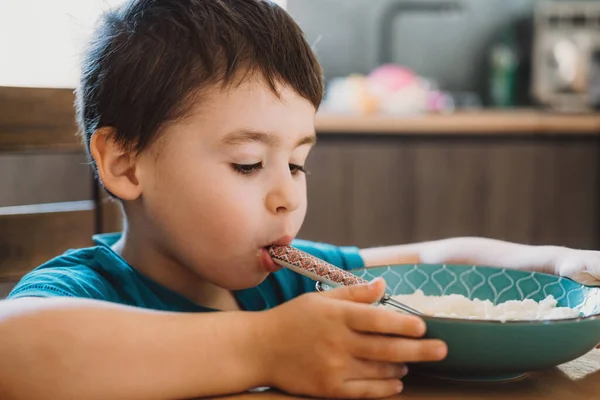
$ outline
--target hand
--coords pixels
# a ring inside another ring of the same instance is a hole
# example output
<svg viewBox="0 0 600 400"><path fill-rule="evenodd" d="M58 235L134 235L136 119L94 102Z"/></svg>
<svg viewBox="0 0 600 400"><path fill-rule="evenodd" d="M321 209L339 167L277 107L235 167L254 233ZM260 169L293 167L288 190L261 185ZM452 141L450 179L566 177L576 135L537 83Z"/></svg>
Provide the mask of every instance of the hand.
<svg viewBox="0 0 600 400"><path fill-rule="evenodd" d="M585 285L596 286L600 286L600 252L596 251L582 250L578 250L567 248L561 248L557 253L554 265L554 273L557 275L567 277Z"/></svg>
<svg viewBox="0 0 600 400"><path fill-rule="evenodd" d="M569 249L571 248L562 248L560 251L555 263L554 271L556 275L564 276L574 280L585 285L594 286L600 286L600 252L596 251ZM600 349L600 344L595 348Z"/></svg>
<svg viewBox="0 0 600 400"><path fill-rule="evenodd" d="M426 326L422 319L371 305L384 295L385 283L381 278L369 284L341 287L327 292L306 294L264 313L264 346L262 350L266 378L265 384L294 394L324 397L359 398L376 398L392 396L402 390L401 378L408 372L404 362L435 361L442 360L447 354L446 344L438 340L418 339L424 335Z"/></svg>

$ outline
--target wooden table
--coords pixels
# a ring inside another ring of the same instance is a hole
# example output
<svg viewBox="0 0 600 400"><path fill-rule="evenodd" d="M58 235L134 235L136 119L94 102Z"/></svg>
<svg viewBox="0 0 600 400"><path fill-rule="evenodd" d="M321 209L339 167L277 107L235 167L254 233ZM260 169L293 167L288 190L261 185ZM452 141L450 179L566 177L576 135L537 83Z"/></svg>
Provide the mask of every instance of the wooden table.
<svg viewBox="0 0 600 400"><path fill-rule="evenodd" d="M481 399L540 400L585 400L600 399L600 350L595 350L578 359L550 370L529 373L523 378L513 381L501 383L458 383L433 379L411 374L405 379L405 389L403 393L390 399L407 400L419 399L426 400L458 400ZM284 400L299 399L299 397L290 396L274 391L253 393L224 397L220 400Z"/></svg>

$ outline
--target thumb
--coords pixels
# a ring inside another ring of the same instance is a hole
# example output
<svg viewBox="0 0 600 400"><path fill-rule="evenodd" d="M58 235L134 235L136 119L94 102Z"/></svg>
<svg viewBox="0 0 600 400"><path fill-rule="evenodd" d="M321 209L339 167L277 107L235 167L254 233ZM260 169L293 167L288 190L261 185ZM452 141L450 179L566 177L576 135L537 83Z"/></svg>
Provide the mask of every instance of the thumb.
<svg viewBox="0 0 600 400"><path fill-rule="evenodd" d="M384 279L379 277L366 284L359 284L348 286L343 286L324 292L323 295L333 299L353 301L363 303L374 303L380 300L384 296L386 285Z"/></svg>

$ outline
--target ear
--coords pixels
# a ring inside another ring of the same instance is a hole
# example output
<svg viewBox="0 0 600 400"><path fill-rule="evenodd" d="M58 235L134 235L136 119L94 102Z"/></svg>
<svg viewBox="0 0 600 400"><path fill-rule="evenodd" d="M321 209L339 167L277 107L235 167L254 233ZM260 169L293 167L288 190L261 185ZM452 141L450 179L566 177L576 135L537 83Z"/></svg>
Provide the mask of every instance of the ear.
<svg viewBox="0 0 600 400"><path fill-rule="evenodd" d="M124 200L134 200L140 197L142 190L141 183L137 176L136 155L126 150L114 140L115 134L114 129L109 127L103 127L94 132L91 138L90 147L90 151L98 170L99 177L105 188L118 198Z"/></svg>

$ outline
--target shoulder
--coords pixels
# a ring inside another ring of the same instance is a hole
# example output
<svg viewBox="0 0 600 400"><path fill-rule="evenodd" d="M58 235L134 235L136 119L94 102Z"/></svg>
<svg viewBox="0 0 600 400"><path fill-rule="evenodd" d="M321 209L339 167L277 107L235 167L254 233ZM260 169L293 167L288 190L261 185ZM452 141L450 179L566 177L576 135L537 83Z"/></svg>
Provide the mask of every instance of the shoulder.
<svg viewBox="0 0 600 400"><path fill-rule="evenodd" d="M117 295L108 275L100 268L96 258L99 249L95 247L87 248L69 251L49 261L26 274L18 283L7 298L30 297L46 297L61 296L78 297L105 300L113 300Z"/></svg>

